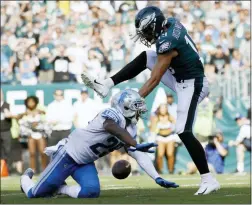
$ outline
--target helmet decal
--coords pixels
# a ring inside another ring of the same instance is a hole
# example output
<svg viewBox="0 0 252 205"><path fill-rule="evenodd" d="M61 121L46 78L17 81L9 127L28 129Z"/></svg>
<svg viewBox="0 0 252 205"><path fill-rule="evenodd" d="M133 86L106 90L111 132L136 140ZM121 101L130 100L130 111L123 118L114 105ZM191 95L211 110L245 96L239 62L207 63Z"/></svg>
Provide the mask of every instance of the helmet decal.
<svg viewBox="0 0 252 205"><path fill-rule="evenodd" d="M147 16L141 20L139 24L139 28L137 29L141 30L145 29L155 18L155 12L153 12L153 13Z"/></svg>
<svg viewBox="0 0 252 205"><path fill-rule="evenodd" d="M126 91L124 92L120 95L120 97L118 101L119 104L123 103L124 99L128 96L128 93Z"/></svg>

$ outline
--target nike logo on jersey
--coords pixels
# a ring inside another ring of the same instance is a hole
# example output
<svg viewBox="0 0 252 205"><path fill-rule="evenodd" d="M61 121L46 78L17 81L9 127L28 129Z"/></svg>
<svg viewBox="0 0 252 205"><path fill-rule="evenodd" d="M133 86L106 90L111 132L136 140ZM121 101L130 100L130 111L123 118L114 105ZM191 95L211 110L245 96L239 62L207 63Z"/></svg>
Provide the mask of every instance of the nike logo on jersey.
<svg viewBox="0 0 252 205"><path fill-rule="evenodd" d="M162 41L160 41L159 44L161 44L166 41L164 40Z"/></svg>
<svg viewBox="0 0 252 205"><path fill-rule="evenodd" d="M94 83L101 85L102 85L102 84L96 81L96 80L95 78Z"/></svg>

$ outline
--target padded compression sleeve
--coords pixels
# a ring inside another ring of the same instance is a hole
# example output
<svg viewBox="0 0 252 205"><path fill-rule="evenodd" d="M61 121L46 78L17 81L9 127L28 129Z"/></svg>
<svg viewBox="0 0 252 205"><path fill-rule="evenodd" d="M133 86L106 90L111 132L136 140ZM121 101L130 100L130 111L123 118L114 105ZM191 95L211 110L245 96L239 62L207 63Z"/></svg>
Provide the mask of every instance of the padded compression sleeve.
<svg viewBox="0 0 252 205"><path fill-rule="evenodd" d="M129 63L124 67L117 73L113 76L111 77L112 81L113 79L114 85L116 85L124 81L131 79L135 77L144 70L146 69L147 59L147 57L146 50L139 55L132 61Z"/></svg>
<svg viewBox="0 0 252 205"><path fill-rule="evenodd" d="M137 162L141 167L151 178L155 180L156 178L160 177L155 168L150 158L146 153L138 151L134 151L134 152L129 151L128 154L136 160Z"/></svg>

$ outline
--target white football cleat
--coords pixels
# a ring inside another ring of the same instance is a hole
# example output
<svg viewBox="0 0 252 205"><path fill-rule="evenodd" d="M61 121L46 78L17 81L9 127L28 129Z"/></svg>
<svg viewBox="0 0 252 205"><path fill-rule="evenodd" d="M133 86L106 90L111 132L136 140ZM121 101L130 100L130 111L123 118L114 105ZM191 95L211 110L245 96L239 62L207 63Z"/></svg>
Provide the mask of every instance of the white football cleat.
<svg viewBox="0 0 252 205"><path fill-rule="evenodd" d="M81 76L83 83L88 87L94 90L101 98L105 98L108 95L110 88L114 86L113 80L109 78L104 80L100 80L94 79L86 73L82 73Z"/></svg>
<svg viewBox="0 0 252 205"><path fill-rule="evenodd" d="M213 192L215 192L220 189L220 185L218 181L214 179L214 180L209 181L205 181L200 184L200 188L198 190L194 195L205 195L209 194Z"/></svg>
<svg viewBox="0 0 252 205"><path fill-rule="evenodd" d="M25 175L29 177L31 179L32 179L34 174L34 170L30 168L26 169L27 170L23 173L23 177ZM22 192L24 193L24 191L21 184L22 176L20 179L20 187Z"/></svg>

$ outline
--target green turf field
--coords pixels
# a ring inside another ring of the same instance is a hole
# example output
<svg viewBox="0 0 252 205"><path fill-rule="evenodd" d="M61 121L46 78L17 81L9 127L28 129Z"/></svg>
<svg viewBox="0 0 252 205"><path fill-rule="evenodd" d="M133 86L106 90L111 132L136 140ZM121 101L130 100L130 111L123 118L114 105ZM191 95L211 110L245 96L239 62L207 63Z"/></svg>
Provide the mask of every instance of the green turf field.
<svg viewBox="0 0 252 205"><path fill-rule="evenodd" d="M168 190L160 187L152 180L147 176L132 176L124 180L118 180L112 177L100 177L101 187L101 196L97 199L73 199L66 196L58 196L54 198L34 199L27 199L24 194L20 192L19 177L10 177L1 179L1 203L22 204L32 203L55 204L61 204L76 203L80 204L91 203L134 204L167 204L171 203L176 204L251 204L250 175L248 174L244 176L230 175L219 175L218 178L222 186L221 190L213 194L205 196L193 196L197 189L199 181L199 176L196 175L192 176L186 176L172 175L174 176L165 175L164 178L169 179L178 183L180 187L176 189L170 189ZM67 184L74 184L73 180L68 180Z"/></svg>

